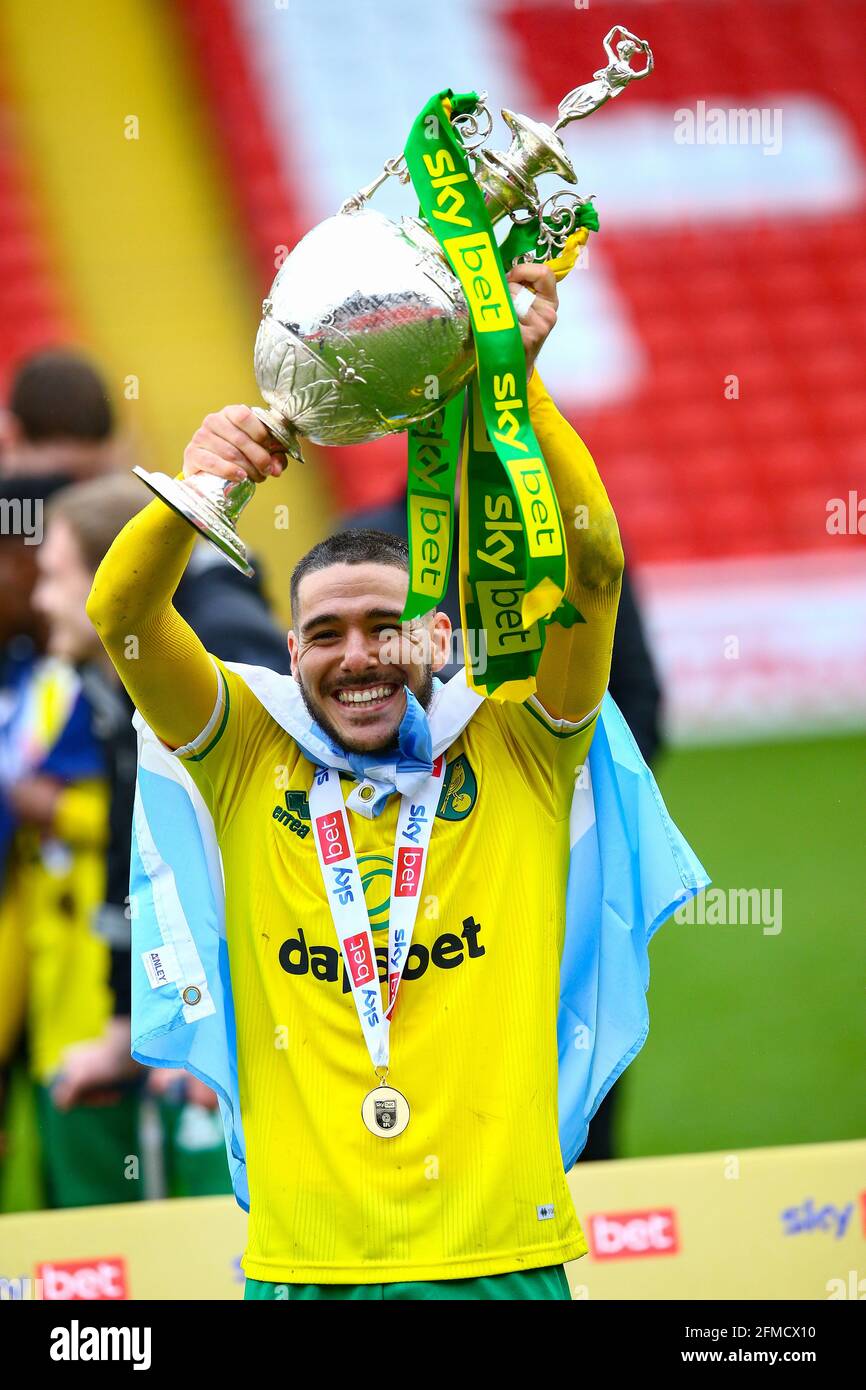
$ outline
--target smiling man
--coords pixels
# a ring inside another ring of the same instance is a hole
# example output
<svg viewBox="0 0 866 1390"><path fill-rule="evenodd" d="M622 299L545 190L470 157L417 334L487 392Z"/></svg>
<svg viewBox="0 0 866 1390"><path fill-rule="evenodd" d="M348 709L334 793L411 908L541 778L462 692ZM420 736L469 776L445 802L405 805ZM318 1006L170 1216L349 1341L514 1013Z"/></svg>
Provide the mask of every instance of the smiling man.
<svg viewBox="0 0 866 1390"><path fill-rule="evenodd" d="M289 632L288 642L294 673L308 711L336 744L353 753L386 751L392 743L407 706L403 688L407 686L424 709L429 706L433 693L433 669L440 669L448 657L452 623L444 612L434 612L403 625L400 621L407 591L408 553L406 543L396 536L373 530L344 532L318 544L298 563L292 577L291 602L298 630Z"/></svg>
<svg viewBox="0 0 866 1390"><path fill-rule="evenodd" d="M224 868L226 930L236 1026L238 1082L250 1192L246 1298L568 1299L563 1263L587 1250L565 1180L557 1126L557 1017L572 800L606 688L623 560L616 521L589 453L545 393L533 361L556 320L557 287L549 269L521 265L508 279L532 286L537 296L522 325L531 416L566 521L569 579L565 602L549 627L535 695L522 704L479 699L460 675L444 686L436 676L448 659L451 624L441 611L400 625L408 584L407 546L386 532L352 531L327 539L302 558L292 577L291 673L307 732L293 738L252 689L253 676L213 658L171 606L193 543L193 531L160 501L153 502L122 531L96 576L87 610L138 709L155 735L182 760L212 815ZM263 480L286 464L262 425L246 406L230 406L208 417L184 453L184 472ZM201 992L182 991L190 1014Z"/></svg>

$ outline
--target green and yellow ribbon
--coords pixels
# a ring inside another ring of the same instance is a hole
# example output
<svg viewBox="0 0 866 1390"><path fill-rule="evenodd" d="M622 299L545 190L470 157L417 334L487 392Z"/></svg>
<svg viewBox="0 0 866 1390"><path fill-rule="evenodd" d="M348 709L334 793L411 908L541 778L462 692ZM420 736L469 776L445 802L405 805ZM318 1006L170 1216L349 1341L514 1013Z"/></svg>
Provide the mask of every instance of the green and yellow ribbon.
<svg viewBox="0 0 866 1390"><path fill-rule="evenodd" d="M461 553L459 561L461 614L467 640L467 680L480 694L523 701L535 690L535 676L544 643L544 625L562 601L568 567L559 505L529 417L524 349L502 258L484 201L450 117L476 108L476 93L456 95L448 88L430 99L415 120L403 153L423 215L462 286L471 314L477 369L470 388L461 495ZM453 496L463 399L461 392L409 432L408 518L410 553L410 586L403 617L405 621L430 610L445 594L453 540Z"/></svg>

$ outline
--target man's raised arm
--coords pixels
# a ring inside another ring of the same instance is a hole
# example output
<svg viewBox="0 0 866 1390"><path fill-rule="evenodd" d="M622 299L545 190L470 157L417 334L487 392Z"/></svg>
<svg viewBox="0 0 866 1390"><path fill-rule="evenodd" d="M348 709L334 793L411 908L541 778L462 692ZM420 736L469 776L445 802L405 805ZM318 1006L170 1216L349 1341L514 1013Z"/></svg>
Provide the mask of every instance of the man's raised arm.
<svg viewBox="0 0 866 1390"><path fill-rule="evenodd" d="M126 690L148 724L172 748L182 747L198 737L213 715L218 695L218 676L204 646L171 602L192 550L196 532L160 500L155 500L135 516L118 535L96 572L86 609ZM235 405L208 416L184 452L184 477L207 471L230 479L252 478L256 483L284 466L266 429L245 405Z"/></svg>
<svg viewBox="0 0 866 1390"><path fill-rule="evenodd" d="M552 718L577 723L597 708L607 688L623 565L623 555L616 518L588 449L548 396L536 368L527 387L532 424L543 453L562 514L568 560L568 578L561 619L547 624L545 647L538 667L536 700Z"/></svg>
<svg viewBox="0 0 866 1390"><path fill-rule="evenodd" d="M560 619L547 624L545 645L537 675L537 692L534 699L551 717L574 725L596 709L607 689L613 638L623 567L623 553L615 515L589 451L550 399L535 367L535 358L555 323L558 298L554 276L545 266L520 265L509 272L508 280L529 285L536 293L535 305L521 328L529 372L528 401L533 428L545 459L562 514L568 562L568 582Z"/></svg>

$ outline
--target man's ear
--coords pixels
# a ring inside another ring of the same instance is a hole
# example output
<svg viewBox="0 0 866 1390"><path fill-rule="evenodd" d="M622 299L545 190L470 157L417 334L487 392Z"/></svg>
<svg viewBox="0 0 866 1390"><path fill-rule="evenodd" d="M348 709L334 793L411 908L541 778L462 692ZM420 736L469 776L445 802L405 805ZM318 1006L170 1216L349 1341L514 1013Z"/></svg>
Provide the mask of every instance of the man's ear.
<svg viewBox="0 0 866 1390"><path fill-rule="evenodd" d="M451 644L452 624L446 612L437 610L433 615L429 630L430 634L432 656L431 663L434 674L448 664L451 654Z"/></svg>
<svg viewBox="0 0 866 1390"><path fill-rule="evenodd" d="M289 629L287 636L287 644L290 657L292 676L297 680L298 662L298 654L299 646L297 638L293 630Z"/></svg>

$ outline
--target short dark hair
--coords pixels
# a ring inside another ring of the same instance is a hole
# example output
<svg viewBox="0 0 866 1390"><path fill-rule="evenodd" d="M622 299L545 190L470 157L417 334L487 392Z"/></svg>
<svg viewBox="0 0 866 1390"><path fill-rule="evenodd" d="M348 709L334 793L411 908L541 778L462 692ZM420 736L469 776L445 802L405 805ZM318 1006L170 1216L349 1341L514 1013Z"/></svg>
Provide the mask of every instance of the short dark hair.
<svg viewBox="0 0 866 1390"><path fill-rule="evenodd" d="M339 532L318 543L298 561L291 576L290 597L293 621L297 620L299 584L307 574L341 563L354 564L373 563L393 565L409 573L409 552L406 540L395 534L372 528L359 528Z"/></svg>
<svg viewBox="0 0 866 1390"><path fill-rule="evenodd" d="M118 534L132 518L148 504L151 497L132 474L116 474L69 485L47 504L47 521L58 519L66 523L75 536L86 567L94 574Z"/></svg>
<svg viewBox="0 0 866 1390"><path fill-rule="evenodd" d="M84 442L101 442L109 438L114 428L113 412L104 381L97 369L83 356L70 350L59 349L39 353L29 358L18 368L11 387L8 408L17 419L24 437L31 443L41 443L49 440L74 439Z"/></svg>

